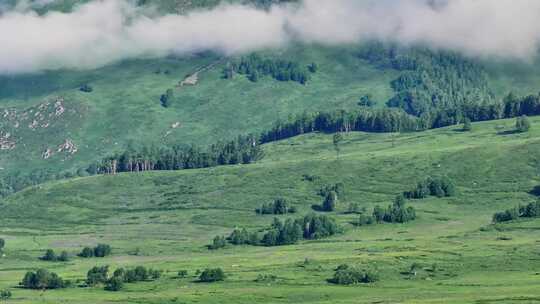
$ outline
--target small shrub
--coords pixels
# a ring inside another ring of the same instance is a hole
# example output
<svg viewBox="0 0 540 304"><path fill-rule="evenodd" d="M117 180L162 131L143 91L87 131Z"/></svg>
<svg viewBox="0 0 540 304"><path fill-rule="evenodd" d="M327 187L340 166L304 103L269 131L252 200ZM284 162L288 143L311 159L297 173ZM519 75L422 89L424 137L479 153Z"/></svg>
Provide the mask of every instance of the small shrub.
<svg viewBox="0 0 540 304"><path fill-rule="evenodd" d="M89 93L93 91L93 89L90 85L86 84L84 84L78 89L81 91L87 93Z"/></svg>
<svg viewBox="0 0 540 304"><path fill-rule="evenodd" d="M530 122L527 116L523 115L523 116L516 118L516 131L521 133L528 132L531 126Z"/></svg>
<svg viewBox="0 0 540 304"><path fill-rule="evenodd" d="M371 225L376 223L376 220L374 216L372 215L367 215L361 214L363 215L360 215L356 222L354 224L357 226L362 226Z"/></svg>
<svg viewBox="0 0 540 304"><path fill-rule="evenodd" d="M57 259L57 257L53 249L47 249L45 253L40 259L44 261L56 261Z"/></svg>
<svg viewBox="0 0 540 304"><path fill-rule="evenodd" d="M348 205L347 212L349 214L358 214L362 213L360 207L358 203L351 203Z"/></svg>
<svg viewBox="0 0 540 304"><path fill-rule="evenodd" d="M56 255L56 253L51 249L47 249L45 253L40 259L44 261L57 261L64 262L69 260L69 256L67 252L66 251L62 251L60 255Z"/></svg>
<svg viewBox="0 0 540 304"><path fill-rule="evenodd" d="M378 277L376 273L372 271L360 270L358 268L350 266L346 264L344 264L337 267L335 271L334 276L329 281L332 283L340 285L352 285L362 283L372 283L378 280Z"/></svg>
<svg viewBox="0 0 540 304"><path fill-rule="evenodd" d="M88 247L84 247L82 251L77 255L80 257L86 258L97 257L104 257L110 255L112 252L111 246L106 244L98 244L96 247L92 248Z"/></svg>
<svg viewBox="0 0 540 304"><path fill-rule="evenodd" d="M86 258L90 258L94 256L94 250L92 248L88 247L84 247L83 250L77 255L80 257Z"/></svg>
<svg viewBox="0 0 540 304"><path fill-rule="evenodd" d="M112 251L111 246L106 244L98 244L94 249L94 256L97 257L104 257L110 255Z"/></svg>
<svg viewBox="0 0 540 304"><path fill-rule="evenodd" d="M120 291L123 287L124 282L123 281L120 277L116 277L116 276L108 280L105 287L105 290L110 291Z"/></svg>
<svg viewBox="0 0 540 304"><path fill-rule="evenodd" d="M261 274L259 274L255 280L255 282L261 283L265 283L274 282L277 280L277 276L273 275Z"/></svg>
<svg viewBox="0 0 540 304"><path fill-rule="evenodd" d="M0 300L4 300L4 301L9 299L13 296L12 295L11 291L7 290L4 290L0 291Z"/></svg>
<svg viewBox="0 0 540 304"><path fill-rule="evenodd" d="M69 261L69 255L66 251L62 251L60 255L57 258L58 261L64 262Z"/></svg>
<svg viewBox="0 0 540 304"><path fill-rule="evenodd" d="M212 282L223 281L226 277L226 276L224 272L221 268L215 268L211 269L207 268L200 274L199 279L200 282Z"/></svg>
<svg viewBox="0 0 540 304"><path fill-rule="evenodd" d="M180 278L184 278L188 276L188 271L186 270L180 270L179 272L178 270L177 276Z"/></svg>
<svg viewBox="0 0 540 304"><path fill-rule="evenodd" d="M213 240L212 244L210 245L208 245L208 249L211 250L216 250L225 247L227 242L226 243L226 238L222 236L216 236Z"/></svg>

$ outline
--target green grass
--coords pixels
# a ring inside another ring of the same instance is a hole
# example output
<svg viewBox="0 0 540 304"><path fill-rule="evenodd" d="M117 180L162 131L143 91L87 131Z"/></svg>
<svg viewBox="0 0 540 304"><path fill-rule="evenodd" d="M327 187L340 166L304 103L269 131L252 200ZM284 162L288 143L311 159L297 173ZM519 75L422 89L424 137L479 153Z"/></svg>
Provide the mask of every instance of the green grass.
<svg viewBox="0 0 540 304"><path fill-rule="evenodd" d="M492 213L536 199L527 192L539 183L540 137L540 118L532 118L532 131L522 134L498 135L498 128L512 129L514 120L507 120L473 124L473 132L458 132L456 127L411 134L347 134L337 161L331 135L313 134L265 145L265 159L255 164L170 172L154 172L87 177L48 183L26 190L7 198L0 207L0 236L7 240L6 256L0 259L0 288L12 288L15 303L339 303L540 303L540 219L497 225L490 225ZM311 205L322 202L316 193L323 184L343 181L347 191L336 212L330 214L347 229L344 234L326 240L302 242L296 245L270 248L244 246L209 252L205 247L216 234L228 234L235 226L258 230L269 224L273 216L255 216L254 208L281 195L300 209L298 216L311 212ZM43 266L71 280L84 279L87 270L96 264L114 267L143 264L166 271L163 278L154 282L127 284L125 290L115 293L96 288L78 288L41 292L14 288L26 270ZM429 175L448 175L458 185L458 195L451 198L433 198L409 202L417 209L418 220L405 224L387 224L356 228L349 223L356 217L345 213L348 203L356 202L369 210L377 204L388 205L395 195L410 188ZM359 264L377 269L381 281L370 285L343 287L327 283L337 265L343 263ZM48 247L76 254L83 246L109 242L113 247L114 255L103 259L73 259L67 263L43 262L37 259ZM198 268L223 267L229 276L226 281L213 284L196 284L194 274ZM277 281L270 283L253 282L260 273L277 275ZM423 266L416 277L403 273L415 262ZM175 279L176 271L187 268L190 278ZM315 182L306 181L302 175L319 176ZM429 271L434 263L438 271Z"/></svg>
<svg viewBox="0 0 540 304"><path fill-rule="evenodd" d="M11 133L17 144L14 150L3 150L0 160L1 175L20 173L26 174L40 170L50 170L55 172L66 170L74 171L132 143L136 145L158 145L176 143L205 145L220 139L226 139L247 133L258 133L271 127L277 119L287 119L290 115L320 110L356 108L359 97L371 92L381 104L392 95L389 81L397 76L395 72L378 70L355 57L355 47L330 48L318 47L292 47L280 56L291 58L305 65L315 61L320 65L320 70L306 87L295 82L279 82L269 78L253 83L241 76L231 80L222 79L223 63L208 71L200 74L200 82L196 86L176 88L172 106L168 108L160 107L159 97L169 88L174 88L185 76L204 66L219 60L217 56L209 54L180 59L162 59L129 61L91 71L60 71L34 75L0 78L0 114L5 109L16 109L20 116L14 121L0 121L0 130ZM39 127L34 130L27 128L31 123L39 105L48 100L54 100L59 96L63 97L66 111L62 116L47 117L45 121L57 127ZM73 156L58 152L46 160L41 157L46 149L55 149L67 139L71 139L79 149ZM78 89L85 82L93 87L93 93L82 93ZM170 74L155 74L157 70L169 70ZM27 120L21 117L26 112Z"/></svg>

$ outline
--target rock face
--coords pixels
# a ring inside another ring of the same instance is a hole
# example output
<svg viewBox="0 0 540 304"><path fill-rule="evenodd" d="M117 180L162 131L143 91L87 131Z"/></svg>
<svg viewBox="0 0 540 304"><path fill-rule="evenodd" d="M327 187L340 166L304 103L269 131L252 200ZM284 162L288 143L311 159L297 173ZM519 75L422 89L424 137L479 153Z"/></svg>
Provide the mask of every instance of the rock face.
<svg viewBox="0 0 540 304"><path fill-rule="evenodd" d="M71 139L66 139L63 144L59 145L57 151L58 152L65 152L71 154L75 154L78 150L77 146L75 145Z"/></svg>
<svg viewBox="0 0 540 304"><path fill-rule="evenodd" d="M192 86L197 84L198 82L198 72L195 73L187 77L181 82L180 83L179 87L186 86Z"/></svg>
<svg viewBox="0 0 540 304"><path fill-rule="evenodd" d="M67 156L73 155L73 154L77 153L78 149L77 147L71 139L65 139L63 143L57 146L55 150L48 148L44 151L42 153L42 157L43 159L47 159L51 158L54 154L59 153L63 153L67 154Z"/></svg>
<svg viewBox="0 0 540 304"><path fill-rule="evenodd" d="M31 152L38 152L37 156L43 159L49 159L61 153L64 159L75 154L79 149L71 137L73 130L81 120L85 109L75 102L68 102L61 96L45 98L41 103L31 107L23 109L19 108L12 108L0 109L0 150L9 155L17 157L16 153L22 153L26 155L36 155Z"/></svg>
<svg viewBox="0 0 540 304"><path fill-rule="evenodd" d="M14 148L15 148L16 144L15 141L11 140L10 141L11 135L11 133L0 130L0 150L10 150Z"/></svg>

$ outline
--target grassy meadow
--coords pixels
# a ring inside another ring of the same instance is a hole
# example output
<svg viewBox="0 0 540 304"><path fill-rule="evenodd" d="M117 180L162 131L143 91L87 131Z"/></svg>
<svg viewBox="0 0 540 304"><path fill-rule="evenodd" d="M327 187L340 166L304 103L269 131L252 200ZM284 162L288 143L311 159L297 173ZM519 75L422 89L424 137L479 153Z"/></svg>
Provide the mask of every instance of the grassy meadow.
<svg viewBox="0 0 540 304"><path fill-rule="evenodd" d="M14 295L7 303L398 303L540 303L540 220L526 220L494 225L491 221L492 213L536 200L530 192L540 182L540 118L534 117L530 133L512 134L514 120L504 120L473 124L473 132L460 132L458 126L419 133L393 134L346 133L338 158L332 144L332 135L312 134L265 145L265 159L255 164L169 172L153 172L79 178L48 183L28 189L7 198L0 206L0 236L6 240L5 256L0 259L0 289L10 289ZM231 246L210 252L206 247L216 235L227 235L236 227L254 231L268 226L275 216L255 215L254 208L282 196L299 209L296 217L312 212L312 204L321 204L322 198L316 194L322 186L338 182L345 184L345 194L340 200L337 211L330 213L345 229L344 233L331 238L277 247ZM45 268L75 282L84 280L89 269L96 265L108 265L112 268L141 265L164 270L162 278L154 282L128 283L121 292L106 291L99 287L72 287L59 290L38 291L19 289L17 285L27 270ZM384 224L356 227L350 223L359 216L346 213L349 203L357 203L370 212L375 205L387 206L397 194L410 189L427 176L448 176L457 184L458 194L452 197L408 201L417 211L418 219L405 224ZM359 265L376 270L380 278L376 283L345 287L327 283L337 266L344 263ZM49 248L68 251L73 257L84 246L106 243L113 247L113 255L103 258L85 259L74 257L68 262L48 262L37 259ZM223 282L209 284L197 282L195 272L208 267L222 267L228 276ZM255 282L259 274L277 276L272 282ZM408 272L413 262L421 265L416 276ZM178 270L188 270L188 278L177 278Z"/></svg>

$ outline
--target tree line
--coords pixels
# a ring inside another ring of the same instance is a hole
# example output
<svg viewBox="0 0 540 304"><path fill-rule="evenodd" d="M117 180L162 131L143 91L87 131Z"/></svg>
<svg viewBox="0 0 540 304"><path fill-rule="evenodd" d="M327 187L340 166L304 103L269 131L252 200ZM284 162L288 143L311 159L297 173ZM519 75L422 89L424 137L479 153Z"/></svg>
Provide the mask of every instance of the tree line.
<svg viewBox="0 0 540 304"><path fill-rule="evenodd" d="M268 203L263 203L260 208L255 209L256 214L267 215L271 214L274 215L281 215L291 213L296 213L296 207L292 206L290 206L288 202L283 198L278 198L273 201L274 202Z"/></svg>
<svg viewBox="0 0 540 304"><path fill-rule="evenodd" d="M379 109L363 108L358 110L344 111L305 113L296 116L292 116L288 121L277 121L271 129L261 134L260 143L267 143L289 138L308 133L319 132L329 133L359 131L379 133L396 132L413 132L455 125L467 121L483 121L517 117L522 121L524 116L540 115L540 95L533 95L521 98L517 98L511 94L505 98L503 104L475 105L466 105L461 109L447 109L425 114L419 117L410 115L400 109L390 108ZM525 131L529 129L526 122L519 129Z"/></svg>
<svg viewBox="0 0 540 304"><path fill-rule="evenodd" d="M99 162L93 164L86 170L91 174L114 174L120 172L136 172L154 170L175 170L201 168L211 167L222 165L247 164L261 159L263 155L262 150L256 137L252 136L239 136L237 139L226 142L219 142L212 145L206 150L193 146L176 145L171 147L149 147L145 146L141 149L137 149L130 147L121 153L106 158Z"/></svg>
<svg viewBox="0 0 540 304"><path fill-rule="evenodd" d="M369 225L386 222L389 223L405 223L416 219L416 211L414 207L410 206L406 207L406 198L402 195L398 195L394 200L394 202L385 209L379 205L375 206L371 215L361 214L357 220L353 224L357 226L362 226Z"/></svg>
<svg viewBox="0 0 540 304"><path fill-rule="evenodd" d="M450 179L445 177L441 178L436 177L434 178L430 177L418 183L415 189L408 191L403 193L406 198L411 199L423 199L429 196L444 197L449 197L454 196L456 191L453 183Z"/></svg>

